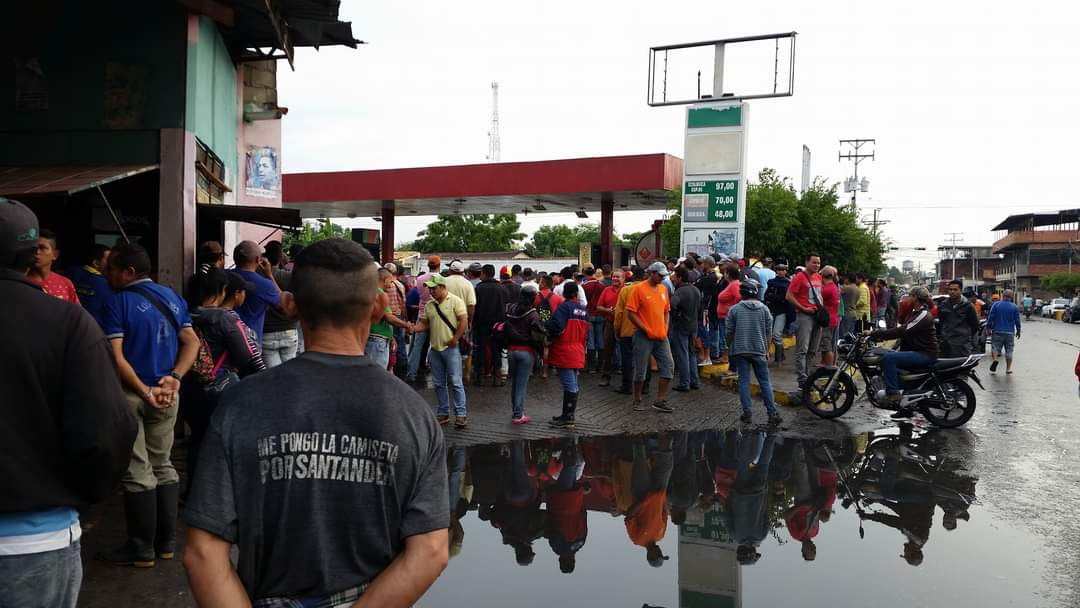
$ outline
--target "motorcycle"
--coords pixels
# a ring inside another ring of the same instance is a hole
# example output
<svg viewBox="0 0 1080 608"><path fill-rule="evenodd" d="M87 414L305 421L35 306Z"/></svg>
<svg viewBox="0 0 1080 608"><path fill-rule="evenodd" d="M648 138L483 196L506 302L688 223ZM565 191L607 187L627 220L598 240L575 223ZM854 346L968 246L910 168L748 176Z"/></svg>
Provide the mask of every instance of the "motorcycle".
<svg viewBox="0 0 1080 608"><path fill-rule="evenodd" d="M813 414L826 419L838 418L851 409L858 391L851 372L856 371L863 379L868 400L874 408L896 410L897 406L884 402L885 385L881 362L886 349L873 346L870 336L849 334L838 345L839 366L832 368L818 368L804 383L802 401ZM935 426L951 428L965 424L975 412L976 402L974 391L965 380L969 378L985 390L974 371L984 354L974 354L964 357L939 359L924 370L898 370L902 394L899 408L909 408L920 413Z"/></svg>

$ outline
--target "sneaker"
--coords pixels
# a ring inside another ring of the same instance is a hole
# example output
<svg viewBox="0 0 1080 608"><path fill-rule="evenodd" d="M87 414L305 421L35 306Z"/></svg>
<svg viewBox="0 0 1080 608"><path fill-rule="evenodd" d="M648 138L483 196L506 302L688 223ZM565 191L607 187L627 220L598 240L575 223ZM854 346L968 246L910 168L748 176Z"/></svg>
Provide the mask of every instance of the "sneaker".
<svg viewBox="0 0 1080 608"><path fill-rule="evenodd" d="M777 413L768 416L768 424L775 426L779 425L783 422L783 418Z"/></svg>
<svg viewBox="0 0 1080 608"><path fill-rule="evenodd" d="M690 388L689 387L681 386L677 386L670 389L677 392L689 392Z"/></svg>
<svg viewBox="0 0 1080 608"><path fill-rule="evenodd" d="M995 360L990 364L989 371L992 373L996 373L996 372L999 362Z"/></svg>
<svg viewBox="0 0 1080 608"><path fill-rule="evenodd" d="M749 424L752 422L752 415L749 413L743 413L740 417L740 421L744 423Z"/></svg>
<svg viewBox="0 0 1080 608"><path fill-rule="evenodd" d="M611 381L610 377L606 376L604 376L601 381L598 385L600 387L606 387L610 386Z"/></svg>
<svg viewBox="0 0 1080 608"><path fill-rule="evenodd" d="M645 411L646 409L641 400L634 400L632 410L635 411Z"/></svg>
<svg viewBox="0 0 1080 608"><path fill-rule="evenodd" d="M523 415L520 417L512 418L512 424L519 425L523 425L528 423L532 420L528 415Z"/></svg>
<svg viewBox="0 0 1080 608"><path fill-rule="evenodd" d="M911 409L907 408L902 408L893 413L889 418L897 420L902 419L909 419L914 417L914 413Z"/></svg>
<svg viewBox="0 0 1080 608"><path fill-rule="evenodd" d="M712 361L709 359L702 359L697 362L698 367L703 367L708 366L712 364Z"/></svg>
<svg viewBox="0 0 1080 608"><path fill-rule="evenodd" d="M438 415L437 418L438 423L442 426L444 426L448 424L450 419L448 415Z"/></svg>
<svg viewBox="0 0 1080 608"><path fill-rule="evenodd" d="M454 424L455 428L462 429L467 427L468 421L466 416L459 417L455 417Z"/></svg>
<svg viewBox="0 0 1080 608"><path fill-rule="evenodd" d="M668 404L666 400L659 400L653 403L652 407L656 410L663 413L673 413L673 408Z"/></svg>
<svg viewBox="0 0 1080 608"><path fill-rule="evenodd" d="M699 390L701 389L701 385L691 385L690 388L692 390Z"/></svg>
<svg viewBox="0 0 1080 608"><path fill-rule="evenodd" d="M1007 375L1013 374L1013 370L1009 369L1007 369L1006 372Z"/></svg>

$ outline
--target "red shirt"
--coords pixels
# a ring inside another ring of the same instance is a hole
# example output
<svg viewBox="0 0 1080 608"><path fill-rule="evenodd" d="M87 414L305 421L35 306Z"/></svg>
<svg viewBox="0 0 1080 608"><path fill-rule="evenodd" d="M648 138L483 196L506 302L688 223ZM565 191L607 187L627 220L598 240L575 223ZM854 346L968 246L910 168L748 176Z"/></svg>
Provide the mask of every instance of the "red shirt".
<svg viewBox="0 0 1080 608"><path fill-rule="evenodd" d="M546 298L550 295L549 302L552 313L566 300L561 296L548 289L544 289L539 291L534 304L535 307L539 307L542 300Z"/></svg>
<svg viewBox="0 0 1080 608"><path fill-rule="evenodd" d="M729 282L726 288L719 294L717 308L716 310L718 319L722 320L726 319L727 314L731 307L741 301L741 294L740 292L741 282L737 280Z"/></svg>
<svg viewBox="0 0 1080 608"><path fill-rule="evenodd" d="M42 281L32 276L28 276L34 283L42 287L44 292L62 300L76 304L80 304L75 287L71 281L65 277L55 272L50 272L46 278Z"/></svg>
<svg viewBox="0 0 1080 608"><path fill-rule="evenodd" d="M621 288L613 286L607 286L601 294L596 305L614 310L618 301L619 292ZM609 320L614 320L614 313L598 313L599 315ZM592 303L593 299L590 295L588 302Z"/></svg>
<svg viewBox="0 0 1080 608"><path fill-rule="evenodd" d="M839 289L834 281L828 281L822 288L822 297L823 303L829 314L830 318L830 327L834 328L838 327L839 321Z"/></svg>
<svg viewBox="0 0 1080 608"><path fill-rule="evenodd" d="M587 311L590 316L595 316L598 314L596 308L600 295L606 288L603 282L591 278L580 287L584 290L587 302Z"/></svg>
<svg viewBox="0 0 1080 608"><path fill-rule="evenodd" d="M793 277L787 292L793 294L794 298L802 307L811 308L813 305L810 299L810 291L811 287L817 290L820 295L822 284L821 276L816 273L810 278L807 277L807 272L803 271L798 273Z"/></svg>

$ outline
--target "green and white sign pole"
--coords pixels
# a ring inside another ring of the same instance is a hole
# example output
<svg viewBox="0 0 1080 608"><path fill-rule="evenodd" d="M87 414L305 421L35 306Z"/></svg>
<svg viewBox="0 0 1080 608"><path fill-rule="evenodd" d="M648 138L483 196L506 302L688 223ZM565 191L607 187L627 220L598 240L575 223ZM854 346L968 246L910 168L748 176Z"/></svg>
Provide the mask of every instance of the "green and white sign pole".
<svg viewBox="0 0 1080 608"><path fill-rule="evenodd" d="M717 101L695 104L687 107L682 202L682 229L680 253L694 252L700 255L744 256L746 192L745 167L749 105L744 102Z"/></svg>

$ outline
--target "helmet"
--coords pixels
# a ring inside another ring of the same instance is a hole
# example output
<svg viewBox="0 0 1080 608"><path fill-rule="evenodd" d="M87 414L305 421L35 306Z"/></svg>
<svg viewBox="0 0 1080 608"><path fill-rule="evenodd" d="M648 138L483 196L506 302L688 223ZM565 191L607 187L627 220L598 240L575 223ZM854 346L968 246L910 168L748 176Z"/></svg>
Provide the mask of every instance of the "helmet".
<svg viewBox="0 0 1080 608"><path fill-rule="evenodd" d="M740 282L740 295L744 298L750 297L755 298L759 297L760 284L756 280L748 278Z"/></svg>

